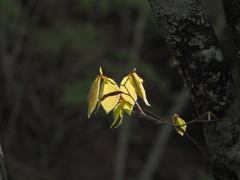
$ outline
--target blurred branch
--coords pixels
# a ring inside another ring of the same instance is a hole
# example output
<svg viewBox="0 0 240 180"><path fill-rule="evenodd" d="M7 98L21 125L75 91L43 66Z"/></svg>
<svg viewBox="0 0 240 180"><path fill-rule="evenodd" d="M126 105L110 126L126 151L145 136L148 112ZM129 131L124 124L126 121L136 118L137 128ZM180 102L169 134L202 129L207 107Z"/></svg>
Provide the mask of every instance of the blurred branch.
<svg viewBox="0 0 240 180"><path fill-rule="evenodd" d="M30 13L34 6L37 1L35 0L30 0L22 10L20 10L21 13L17 16L15 18L15 22L19 28L18 27L18 31L15 35L15 39L13 45L13 49L11 54L12 58L12 64L15 63L20 53L22 48L23 48L23 43L24 37L30 32L28 32L30 24L30 20L31 16ZM20 1L17 1L19 7L21 7Z"/></svg>
<svg viewBox="0 0 240 180"><path fill-rule="evenodd" d="M7 150L9 148L13 141L12 142L12 138L15 132L15 128L16 121L19 116L21 110L24 93L24 89L22 84L19 82L15 82L14 84L14 88L15 92L14 97L12 104L11 111L9 118L7 121L7 125L6 129L7 129L4 140L4 150Z"/></svg>
<svg viewBox="0 0 240 180"><path fill-rule="evenodd" d="M117 151L115 168L114 173L114 179L116 180L120 180L124 179L125 173L125 165L127 150L129 140L130 126L130 122L129 124L130 119L131 118L127 117L126 118L123 125L120 129L119 136L118 147ZM128 67L132 67L136 64L139 59L139 54L143 39L143 35L145 27L147 16L148 8L147 4L143 3L143 4L139 10L140 10L139 14L134 26L133 37L133 42L132 47L130 51L130 55L129 60Z"/></svg>
<svg viewBox="0 0 240 180"><path fill-rule="evenodd" d="M31 127L34 131L38 132L35 141L39 148L32 149L38 153L38 165L39 165L50 171L49 165L53 163L58 154L59 146L62 141L64 133L64 127L60 117L51 105L50 94L49 92L44 91L46 99L41 99L31 80L32 78L29 74L29 67L34 51L35 46L33 44L33 34L31 30L38 26L39 19L42 6L41 2L34 0L27 1L24 5L19 1L15 1L11 0L19 10L9 22L0 21L1 25L0 30L0 44L2 71L4 77L5 89L7 102L4 108L6 108L9 112L5 118L6 125L4 135L3 148L5 152L13 143L13 137L16 131L17 126L16 125L21 113L22 108L28 108L23 105L23 101L26 95L28 99L35 115L35 121L39 126L35 129ZM16 30L11 28L12 23L16 26ZM27 138L31 139L33 137L28 134ZM23 47L27 47L27 51L23 51ZM29 87L26 94L25 93L26 87Z"/></svg>
<svg viewBox="0 0 240 180"><path fill-rule="evenodd" d="M3 152L1 146L1 139L0 142L0 180L8 180L8 177L5 165L4 157Z"/></svg>
<svg viewBox="0 0 240 180"><path fill-rule="evenodd" d="M14 18L12 18L10 22L6 22L6 20L4 20L4 16L3 14L0 20L1 25L0 28L0 36L1 62L2 71L5 78L6 88L6 92L8 92L8 101L11 101L12 98L14 93L15 88L13 84L15 79L14 75L16 74L14 66L14 64L19 56L20 53L23 46L23 41L24 37L28 34L30 15L30 13L34 5L37 1L31 1L23 8L25 9L21 9L21 6L20 1L14 1L15 4L19 10L19 11L18 15L17 13ZM17 26L17 31L15 30L16 31L11 30L10 25L13 24ZM12 48L10 52L9 47L13 47ZM12 36L11 38L9 37Z"/></svg>
<svg viewBox="0 0 240 180"><path fill-rule="evenodd" d="M3 145L3 149L6 150L9 148L12 142L12 137L15 132L15 125L21 111L22 104L24 97L24 90L26 85L27 79L29 78L28 74L27 76L30 59L31 61L33 50L31 45L27 53L23 54L23 58L24 60L19 69L16 68L16 62L18 59L24 45L26 43L31 39L29 32L29 28L33 26L30 21L32 17L36 18L36 12L33 17L30 14L34 7L37 1L36 0L32 0L23 7L21 7L21 3L18 1L13 1L19 10L20 12L13 17L11 22L4 22L2 18L1 23L3 25L0 29L1 34L0 39L1 45L0 49L2 49L1 54L1 66L4 77L5 84L6 100L7 104L10 108L9 116L6 120L7 124L4 142ZM10 27L12 23L17 26L17 31L13 31ZM24 42L24 38L29 35L28 41ZM13 38L9 38L9 34L13 34ZM11 52L7 47L12 47ZM20 76L16 75L20 74Z"/></svg>
<svg viewBox="0 0 240 180"><path fill-rule="evenodd" d="M228 24L229 29L231 33L232 39L232 44L235 54L236 57L238 61L238 69L240 73L240 30L240 21L239 23L240 16L240 12L239 10L240 6L240 2L237 0L222 0L223 5L225 13L226 20Z"/></svg>
<svg viewBox="0 0 240 180"><path fill-rule="evenodd" d="M29 85L28 92L28 98L34 113L38 117L35 119L39 119L39 125L38 130L34 130L39 132L37 137L38 139L39 147L40 148L36 150L40 153L39 156L39 162L40 166L48 170L49 165L54 161L60 148L59 147L62 141L65 132L63 124L62 117L57 114L54 108L50 105L50 101L48 98L44 100L44 105L42 100L40 97L37 93L36 89L33 85ZM49 93L44 97L50 97Z"/></svg>
<svg viewBox="0 0 240 180"><path fill-rule="evenodd" d="M171 132L175 129L169 126L160 126L157 133L156 138L153 143L151 150L148 156L147 161L144 165L137 179L142 180L151 180L153 177L162 156L167 143L170 137L171 133ZM181 92L179 93L177 99L176 97L176 101L169 111L164 119L167 119L177 112L179 114L184 111L190 99L189 94L185 88L182 88Z"/></svg>
<svg viewBox="0 0 240 180"><path fill-rule="evenodd" d="M123 180L125 175L125 165L127 153L129 139L130 127L130 119L127 115L125 119L125 120L121 128L120 129L119 134L118 147L116 157L116 161L114 171L114 180Z"/></svg>
<svg viewBox="0 0 240 180"><path fill-rule="evenodd" d="M133 36L133 42L132 47L130 53L130 60L128 66L131 68L135 65L140 58L139 57L141 48L143 41L143 37L146 24L147 16L149 8L148 4L143 3L142 7L140 9L139 15L134 27Z"/></svg>

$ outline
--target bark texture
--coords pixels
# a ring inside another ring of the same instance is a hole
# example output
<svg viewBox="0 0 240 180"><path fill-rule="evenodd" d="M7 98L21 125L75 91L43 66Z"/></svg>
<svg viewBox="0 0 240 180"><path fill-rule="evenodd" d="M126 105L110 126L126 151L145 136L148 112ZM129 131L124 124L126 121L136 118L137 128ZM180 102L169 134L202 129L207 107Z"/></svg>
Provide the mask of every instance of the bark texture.
<svg viewBox="0 0 240 180"><path fill-rule="evenodd" d="M213 112L218 118L224 119L223 121L213 122L203 124L203 128L209 152L209 160L213 171L213 175L215 179L231 180L240 179L240 145L239 141L240 133L240 110L239 112L240 102L233 81L230 70L224 61L224 58L220 49L217 38L209 20L203 9L200 1L196 0L149 0L157 22L157 27L161 29L166 39L168 45L172 51L176 59L179 63L179 71L183 78L184 82L190 93L192 99L199 114L205 113L209 111Z"/></svg>

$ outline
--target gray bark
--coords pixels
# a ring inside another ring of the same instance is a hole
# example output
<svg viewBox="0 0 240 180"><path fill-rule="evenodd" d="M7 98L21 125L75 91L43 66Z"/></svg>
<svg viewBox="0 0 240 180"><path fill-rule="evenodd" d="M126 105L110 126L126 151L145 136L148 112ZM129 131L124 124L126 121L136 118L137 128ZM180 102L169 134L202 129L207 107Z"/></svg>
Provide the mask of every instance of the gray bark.
<svg viewBox="0 0 240 180"><path fill-rule="evenodd" d="M157 22L157 27L161 29L165 37L167 43L179 64L179 71L189 92L199 114L203 114L209 111L213 112L219 119L223 119L222 121L205 123L202 124L208 149L210 166L211 165L214 178L220 180L233 180L240 179L240 145L239 141L240 133L240 103L234 83L229 68L226 64L218 43L218 41L210 22L202 7L200 1L196 0L149 0Z"/></svg>

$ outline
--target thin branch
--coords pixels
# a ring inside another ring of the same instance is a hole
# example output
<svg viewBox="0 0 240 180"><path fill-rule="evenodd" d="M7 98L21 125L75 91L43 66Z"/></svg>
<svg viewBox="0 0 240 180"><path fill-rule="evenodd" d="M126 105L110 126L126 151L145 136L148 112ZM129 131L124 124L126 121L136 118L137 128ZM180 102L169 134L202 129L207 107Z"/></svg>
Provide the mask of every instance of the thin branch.
<svg viewBox="0 0 240 180"><path fill-rule="evenodd" d="M226 119L220 119L204 120L198 120L200 119L206 115L208 114L206 113L204 114L195 119L192 120L184 124L180 125L175 125L164 119L147 110L143 110L146 111L152 115L156 117L157 118L155 118L144 113L143 114L141 110L141 106L140 108L140 112L135 111L131 111L135 114L139 116L137 117L140 117L150 121L156 124L162 124L170 126L175 128L179 128L183 126L195 123L203 122L208 123L220 121L224 120L228 120Z"/></svg>
<svg viewBox="0 0 240 180"><path fill-rule="evenodd" d="M150 121L156 124L164 124L170 126L175 126L175 125L165 120L164 122L162 119L155 118L144 113L145 114L141 113L143 112L131 111L139 117Z"/></svg>
<svg viewBox="0 0 240 180"><path fill-rule="evenodd" d="M180 125L174 125L174 124L167 121L150 112L151 114L155 116L155 117L150 116L146 114L142 114L141 112L132 111L136 114L140 117L141 117L152 122L156 124L162 124L170 126L178 129L187 136L190 140L200 151L201 152L205 155L207 159L209 159L207 155L198 143L185 131L180 127L185 126L187 126L186 125L198 122L203 122L207 123L221 121L224 119L203 120L198 120L209 114L213 115L211 116L216 116L210 112L205 113L197 118L187 123ZM155 118L156 117L158 118Z"/></svg>

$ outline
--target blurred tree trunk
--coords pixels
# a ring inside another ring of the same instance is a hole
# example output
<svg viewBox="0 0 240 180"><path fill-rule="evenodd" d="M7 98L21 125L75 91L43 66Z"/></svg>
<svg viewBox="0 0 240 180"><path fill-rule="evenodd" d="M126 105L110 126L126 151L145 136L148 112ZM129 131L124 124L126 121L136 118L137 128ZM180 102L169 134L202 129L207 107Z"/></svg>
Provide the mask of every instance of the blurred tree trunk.
<svg viewBox="0 0 240 180"><path fill-rule="evenodd" d="M0 180L8 180L7 173L5 165L4 157L3 152L1 146L1 140L0 143Z"/></svg>
<svg viewBox="0 0 240 180"><path fill-rule="evenodd" d="M240 72L240 21L239 23L240 17L240 1L236 0L222 0L228 26L232 36L232 40L233 48L235 52L235 55L237 59L239 64L238 63L239 70Z"/></svg>
<svg viewBox="0 0 240 180"><path fill-rule="evenodd" d="M165 1L159 0L149 0L157 22L157 27L161 29L168 45L172 51L178 63L179 71L188 90L199 114L203 114L209 111L213 112L219 119L223 119L223 121L202 123L206 141L208 148L209 160L212 170L214 178L218 180L233 180L240 179L240 145L239 141L240 135L240 103L230 70L224 61L224 58L220 49L218 41L214 31L208 18L204 11L200 1L196 0L184 0L186 1L172 0ZM237 3L229 3L228 5L236 8ZM232 15L227 18L232 19L234 14L228 13ZM239 47L239 42L234 44ZM239 5L237 11L239 14ZM239 28L237 32L239 35ZM238 15L237 20L239 21Z"/></svg>

